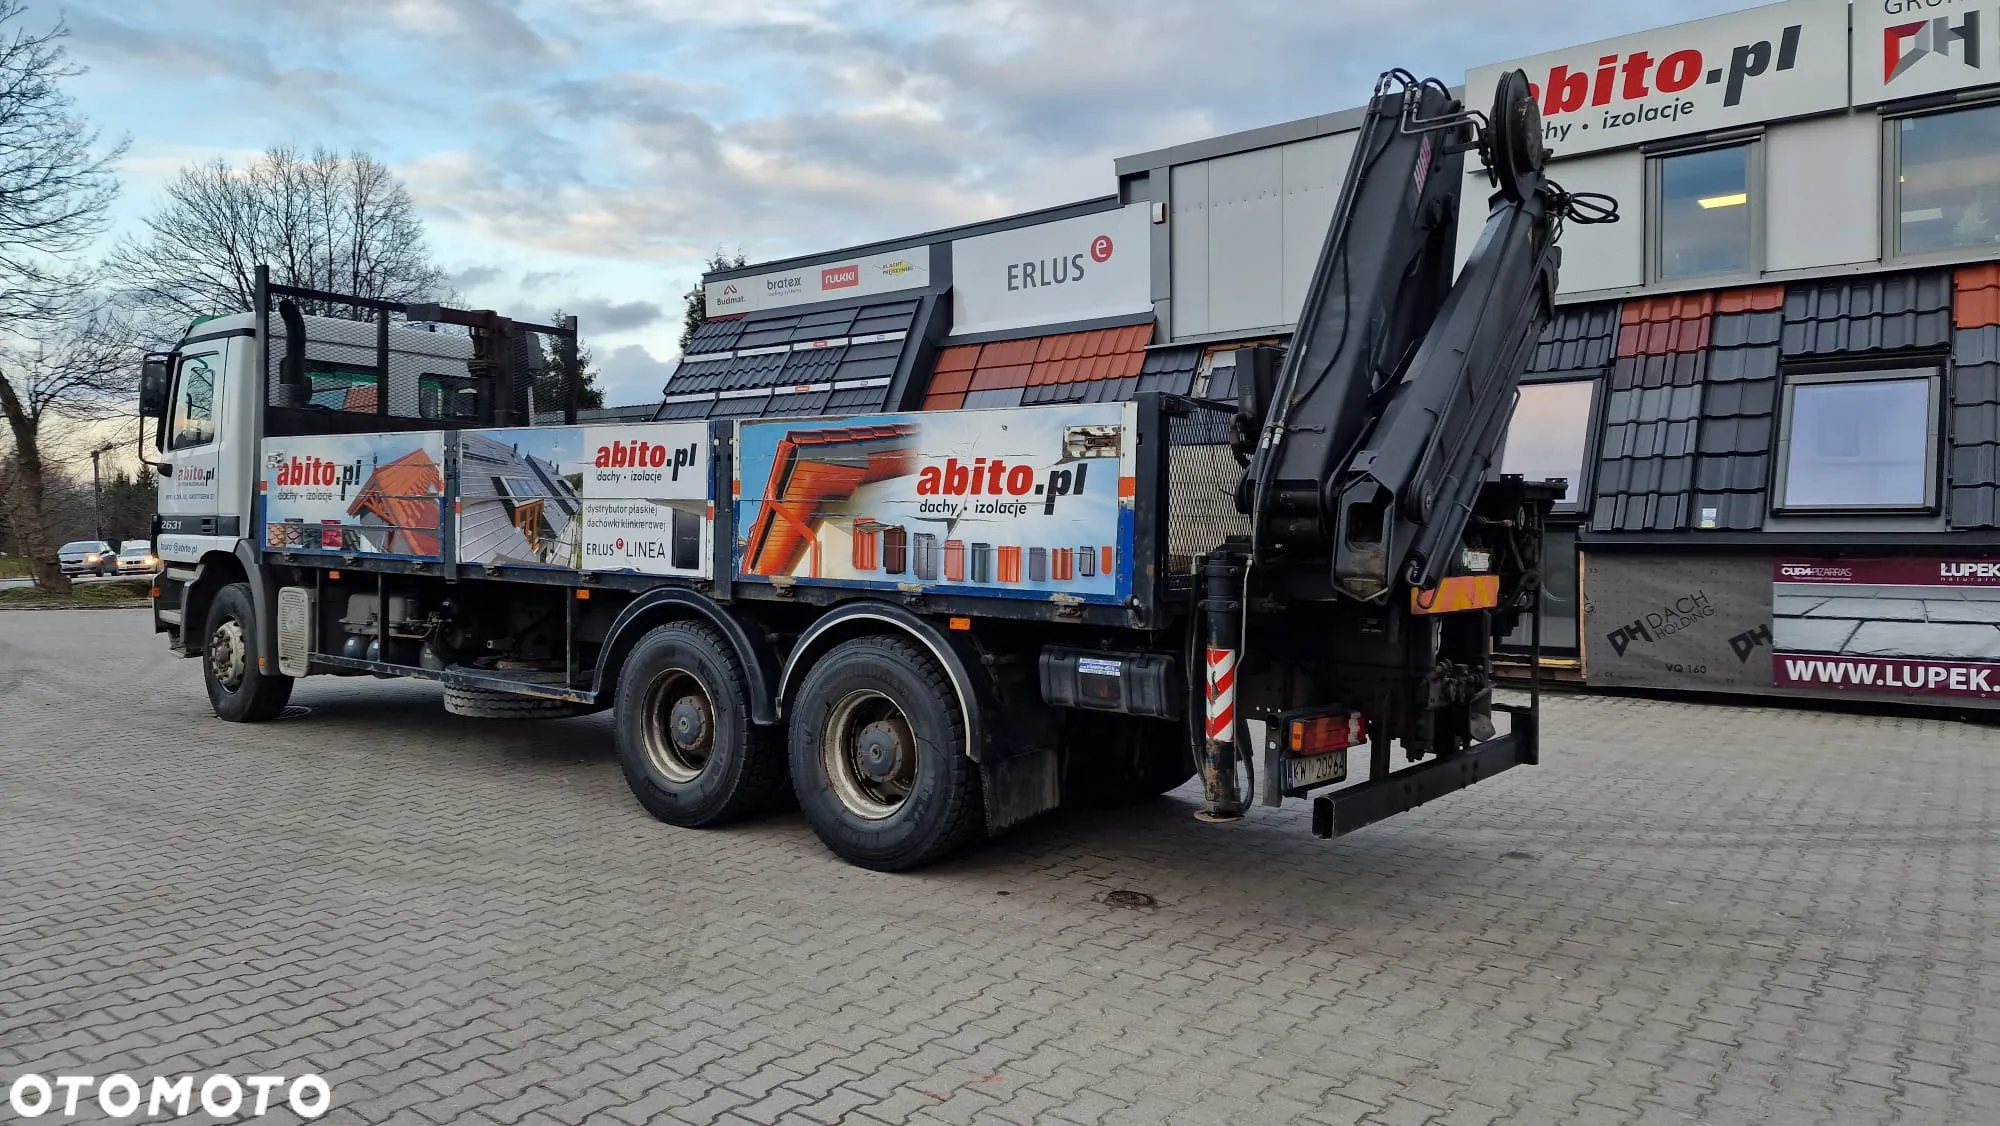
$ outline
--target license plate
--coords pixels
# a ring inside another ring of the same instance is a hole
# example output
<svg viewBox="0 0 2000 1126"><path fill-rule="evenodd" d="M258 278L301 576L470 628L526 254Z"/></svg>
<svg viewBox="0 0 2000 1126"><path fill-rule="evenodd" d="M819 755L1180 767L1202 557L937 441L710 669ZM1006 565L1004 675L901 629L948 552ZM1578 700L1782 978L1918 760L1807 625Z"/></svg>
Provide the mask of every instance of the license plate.
<svg viewBox="0 0 2000 1126"><path fill-rule="evenodd" d="M1344 780L1347 774L1347 750L1341 750L1307 757L1287 757L1284 762L1285 770L1285 789L1289 790Z"/></svg>

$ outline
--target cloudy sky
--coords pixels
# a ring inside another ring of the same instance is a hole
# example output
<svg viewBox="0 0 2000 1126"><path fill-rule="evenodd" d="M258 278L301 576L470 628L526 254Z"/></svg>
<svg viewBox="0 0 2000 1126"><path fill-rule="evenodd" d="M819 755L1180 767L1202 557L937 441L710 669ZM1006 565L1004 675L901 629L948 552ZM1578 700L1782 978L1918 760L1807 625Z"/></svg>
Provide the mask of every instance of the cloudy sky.
<svg viewBox="0 0 2000 1126"><path fill-rule="evenodd" d="M157 204L161 185L187 163L219 156L239 163L270 144L366 149L402 174L425 215L436 254L468 301L520 315L578 312L616 403L653 398L677 345L680 300L713 247L740 248L754 261L822 250L1109 193L1116 156L1359 104L1379 70L1398 65L1458 82L1468 67L1751 5L1740 0L621 0L30 0L30 20L67 19L72 53L91 70L72 84L82 108L109 134L131 136L120 222L128 229Z"/></svg>

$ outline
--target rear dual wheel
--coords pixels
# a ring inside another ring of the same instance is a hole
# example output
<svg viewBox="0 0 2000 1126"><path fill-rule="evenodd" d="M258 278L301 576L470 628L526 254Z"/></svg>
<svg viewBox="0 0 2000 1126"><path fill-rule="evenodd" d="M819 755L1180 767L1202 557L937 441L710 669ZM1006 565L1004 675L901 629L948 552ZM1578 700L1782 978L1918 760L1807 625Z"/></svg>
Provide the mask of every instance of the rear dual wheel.
<svg viewBox="0 0 2000 1126"><path fill-rule="evenodd" d="M892 637L865 637L838 643L810 668L793 703L790 724L790 762L795 794L808 821L826 847L853 864L882 871L906 870L939 860L983 835L985 826L978 766L965 753L965 725L957 691L936 661L910 642Z"/></svg>
<svg viewBox="0 0 2000 1126"><path fill-rule="evenodd" d="M684 621L655 628L637 642L620 679L615 715L616 743L623 773L636 798L655 818L682 827L705 827L763 811L783 796L786 757L775 728L760 728L751 721L747 676L732 646L720 633L704 623Z"/></svg>

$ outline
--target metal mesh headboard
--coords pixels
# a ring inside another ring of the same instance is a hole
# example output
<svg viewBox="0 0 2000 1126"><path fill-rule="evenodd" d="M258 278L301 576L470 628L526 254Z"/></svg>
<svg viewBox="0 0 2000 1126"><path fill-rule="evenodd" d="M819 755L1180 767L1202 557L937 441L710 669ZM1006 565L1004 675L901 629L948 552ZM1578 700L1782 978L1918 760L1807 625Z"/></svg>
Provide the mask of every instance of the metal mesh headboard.
<svg viewBox="0 0 2000 1126"><path fill-rule="evenodd" d="M1171 396L1166 401L1168 422L1168 517L1167 572L1174 574L1189 573L1193 558L1210 551L1230 537L1250 534L1250 519L1236 510L1235 492L1243 471L1228 446L1228 425L1236 410L1234 404Z"/></svg>

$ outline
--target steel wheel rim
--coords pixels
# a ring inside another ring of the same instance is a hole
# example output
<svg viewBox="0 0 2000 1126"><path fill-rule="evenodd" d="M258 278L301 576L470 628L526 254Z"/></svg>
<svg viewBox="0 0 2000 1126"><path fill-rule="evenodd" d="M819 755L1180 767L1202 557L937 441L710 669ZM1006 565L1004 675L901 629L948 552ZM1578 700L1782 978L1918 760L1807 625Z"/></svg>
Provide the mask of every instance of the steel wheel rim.
<svg viewBox="0 0 2000 1126"><path fill-rule="evenodd" d="M239 689L247 672L247 656L244 631L241 623L232 617L218 624L211 637L207 654L210 670L216 681L227 691L232 693Z"/></svg>
<svg viewBox="0 0 2000 1126"><path fill-rule="evenodd" d="M649 766L657 773L676 784L694 781L706 768L713 756L715 732L715 706L707 688L695 674L677 667L665 670L649 684L641 712L644 750Z"/></svg>
<svg viewBox="0 0 2000 1126"><path fill-rule="evenodd" d="M915 787L917 772L917 745L907 717L895 702L880 692L864 689L848 693L831 708L821 734L821 761L835 795L847 811L865 820L878 821L892 817L901 809ZM893 747L892 761L885 761L884 749Z"/></svg>

